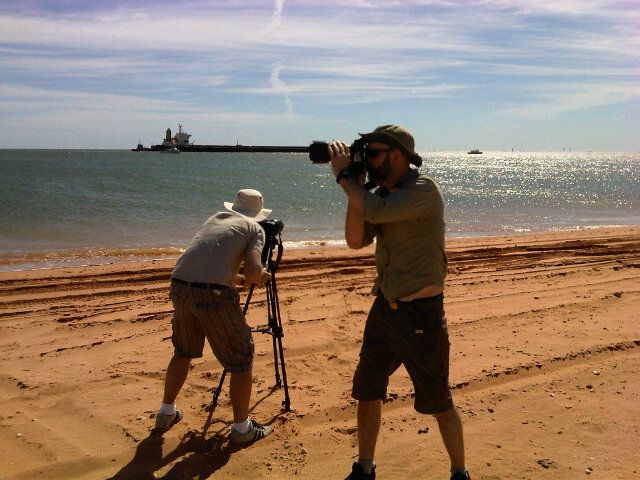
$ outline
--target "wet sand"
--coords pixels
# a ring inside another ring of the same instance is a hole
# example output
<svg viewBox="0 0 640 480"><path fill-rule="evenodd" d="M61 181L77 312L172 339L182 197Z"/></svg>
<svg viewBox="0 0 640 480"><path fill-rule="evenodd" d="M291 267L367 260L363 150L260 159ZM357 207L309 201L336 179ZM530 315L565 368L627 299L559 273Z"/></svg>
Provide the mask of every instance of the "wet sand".
<svg viewBox="0 0 640 480"><path fill-rule="evenodd" d="M186 417L161 439L148 436L161 398L164 370L172 352L170 322L172 309L167 293L173 260L33 271L0 273L0 448L3 454L0 478L165 479L225 478L344 478L356 456L355 403L350 397L351 377L356 364L366 314L373 298L368 294L375 274L371 249L351 251L342 248L317 246L285 252L277 277L284 334L285 355L292 412L282 412L283 389L275 389L271 336L255 333L256 352L251 416L276 428L274 435L246 448L231 447L226 440L231 418L227 382L212 419L205 410L222 369L206 347L204 358L193 361L193 368L177 403ZM475 480L522 479L634 479L640 475L637 445L640 440L640 227L448 240L449 269L445 303L452 346L450 383L464 422L468 465ZM410 379L402 368L392 377L376 454L379 478L448 478L448 460L434 418L415 413ZM257 290L247 318L253 327L266 323L265 290Z"/></svg>

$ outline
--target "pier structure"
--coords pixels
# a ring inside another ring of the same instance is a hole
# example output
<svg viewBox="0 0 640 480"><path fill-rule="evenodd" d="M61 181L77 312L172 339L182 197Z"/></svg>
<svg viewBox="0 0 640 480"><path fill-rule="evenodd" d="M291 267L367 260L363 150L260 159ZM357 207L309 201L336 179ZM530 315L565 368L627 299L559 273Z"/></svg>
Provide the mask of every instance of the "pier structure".
<svg viewBox="0 0 640 480"><path fill-rule="evenodd" d="M219 152L242 153L247 152L252 153L309 153L309 146L258 146L236 145L206 145L190 144L188 145L174 146L181 152ZM162 145L152 145L150 151L163 151L173 147L166 147Z"/></svg>

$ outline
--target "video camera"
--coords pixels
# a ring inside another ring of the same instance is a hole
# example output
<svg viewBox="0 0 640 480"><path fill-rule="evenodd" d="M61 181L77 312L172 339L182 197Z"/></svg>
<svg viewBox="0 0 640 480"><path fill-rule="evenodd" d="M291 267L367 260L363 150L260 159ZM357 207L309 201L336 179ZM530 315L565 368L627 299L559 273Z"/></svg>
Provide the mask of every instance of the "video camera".
<svg viewBox="0 0 640 480"><path fill-rule="evenodd" d="M261 256L262 262L267 268L268 271L275 272L282 256L282 243L280 235L284 227L283 221L276 219L270 219L268 220L263 220L258 222L263 229L266 237L263 249ZM271 261L272 252L277 248L277 254L275 262Z"/></svg>
<svg viewBox="0 0 640 480"><path fill-rule="evenodd" d="M259 222L265 233L268 239L274 238L278 235L283 231L284 225L282 221L277 219L272 219L270 220L263 220Z"/></svg>
<svg viewBox="0 0 640 480"><path fill-rule="evenodd" d="M348 169L353 176L358 176L366 171L366 149L367 143L363 138L358 138L349 146L351 159ZM309 148L309 157L312 163L328 163L331 161L328 149L328 143L323 141L313 141Z"/></svg>
<svg viewBox="0 0 640 480"><path fill-rule="evenodd" d="M351 160L347 168L350 177L357 177L365 173L369 173L369 180L364 186L365 189L370 190L376 186L376 182L371 179L371 174L367 169L367 142L363 137L355 140L349 147ZM312 162L318 164L329 163L331 160L328 148L329 143L322 141L313 141L309 147L309 157Z"/></svg>

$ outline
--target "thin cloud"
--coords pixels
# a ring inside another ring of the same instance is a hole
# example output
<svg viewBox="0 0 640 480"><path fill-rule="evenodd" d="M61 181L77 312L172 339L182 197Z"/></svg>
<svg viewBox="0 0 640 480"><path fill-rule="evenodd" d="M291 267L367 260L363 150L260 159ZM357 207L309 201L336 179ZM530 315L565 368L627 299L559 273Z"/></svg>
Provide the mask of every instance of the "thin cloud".
<svg viewBox="0 0 640 480"><path fill-rule="evenodd" d="M620 83L616 84L600 83L585 84L581 83L549 83L544 89L539 88L531 94L536 98L535 103L524 106L514 106L501 109L496 113L508 116L526 118L549 119L569 112L580 111L587 109L613 104L640 101L640 86L636 83Z"/></svg>
<svg viewBox="0 0 640 480"><path fill-rule="evenodd" d="M99 93L92 93L73 91L55 90L0 84L0 105L3 111L24 109L37 110L55 110L59 111L80 110L105 111L140 110L163 111L184 108L183 103L170 100L147 98L124 95L118 95Z"/></svg>
<svg viewBox="0 0 640 480"><path fill-rule="evenodd" d="M293 104L287 92L287 88L284 83L280 79L280 72L282 68L281 65L275 65L272 70L270 78L271 87L277 95L283 96L287 113L293 114Z"/></svg>
<svg viewBox="0 0 640 480"><path fill-rule="evenodd" d="M284 4L284 0L274 0L274 10L272 16L271 22L267 30L268 32L279 29L281 25L281 21Z"/></svg>
<svg viewBox="0 0 640 480"><path fill-rule="evenodd" d="M457 90L468 88L463 85L433 85L407 84L397 84L381 82L372 82L353 79L351 80L323 80L315 83L305 82L297 85L293 84L288 85L287 90L290 95L302 98L305 97L322 99L327 102L345 105L364 103L372 103L397 99L442 98L450 96ZM266 88L248 88L235 90L233 92L255 95L282 95L278 90Z"/></svg>

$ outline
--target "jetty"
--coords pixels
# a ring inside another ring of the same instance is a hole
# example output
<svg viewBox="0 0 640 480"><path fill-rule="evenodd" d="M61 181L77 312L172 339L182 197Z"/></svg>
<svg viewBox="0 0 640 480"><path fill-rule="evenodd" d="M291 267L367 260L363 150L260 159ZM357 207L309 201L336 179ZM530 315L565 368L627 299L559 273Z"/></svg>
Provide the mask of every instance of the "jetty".
<svg viewBox="0 0 640 480"><path fill-rule="evenodd" d="M239 152L274 153L309 153L309 147L295 146L259 146L237 145L205 145L191 144L189 145L178 146L172 147L177 149L181 152ZM160 145L152 145L149 151L160 151L169 150L169 149Z"/></svg>

